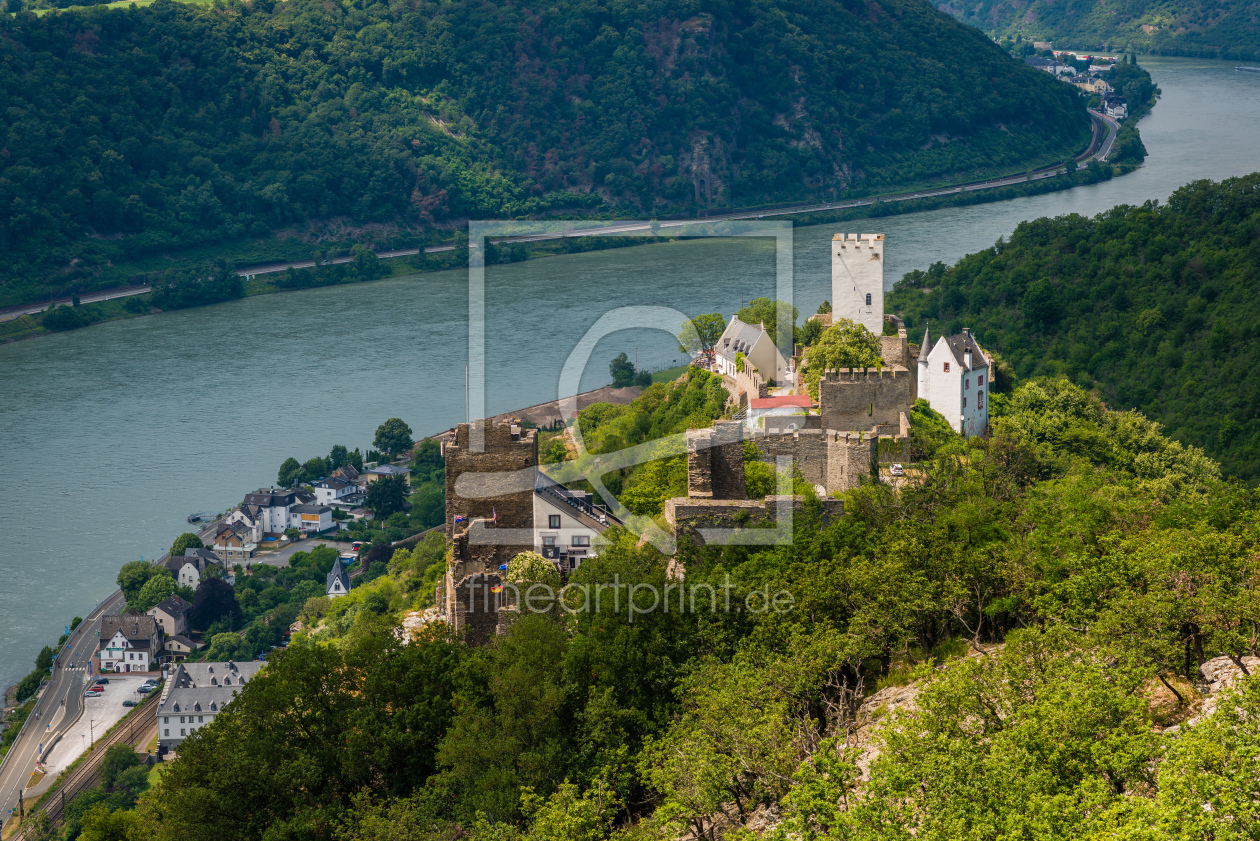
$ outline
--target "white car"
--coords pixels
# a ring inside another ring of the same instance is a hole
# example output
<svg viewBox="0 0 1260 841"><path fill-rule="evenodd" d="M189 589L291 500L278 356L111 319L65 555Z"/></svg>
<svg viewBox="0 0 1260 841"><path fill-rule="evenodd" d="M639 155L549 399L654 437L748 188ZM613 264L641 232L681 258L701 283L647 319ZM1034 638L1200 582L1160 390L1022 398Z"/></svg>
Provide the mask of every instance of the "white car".
<svg viewBox="0 0 1260 841"><path fill-rule="evenodd" d="M900 464L892 464L890 468L890 474L894 476L904 476L904 467Z"/></svg>

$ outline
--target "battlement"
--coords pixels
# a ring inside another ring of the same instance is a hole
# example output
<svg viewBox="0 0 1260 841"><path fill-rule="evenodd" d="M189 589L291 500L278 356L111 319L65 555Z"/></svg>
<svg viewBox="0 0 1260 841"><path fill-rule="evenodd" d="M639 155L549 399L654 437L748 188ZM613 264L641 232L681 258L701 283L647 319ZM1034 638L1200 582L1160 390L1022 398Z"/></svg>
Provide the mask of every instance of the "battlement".
<svg viewBox="0 0 1260 841"><path fill-rule="evenodd" d="M741 500L747 498L743 462L743 423L739 421L716 421L712 428L687 431L688 483L688 497L724 500Z"/></svg>
<svg viewBox="0 0 1260 841"><path fill-rule="evenodd" d="M895 379L899 376L910 377L910 372L906 367L899 365L883 367L828 369L824 372L823 381L831 383L854 383L868 381L872 379Z"/></svg>
<svg viewBox="0 0 1260 841"><path fill-rule="evenodd" d="M837 242L843 243L842 247L846 247L850 245L866 245L873 248L875 242L883 243L885 235L881 233L875 234L856 234L850 233L846 234L838 233L833 235L833 243Z"/></svg>

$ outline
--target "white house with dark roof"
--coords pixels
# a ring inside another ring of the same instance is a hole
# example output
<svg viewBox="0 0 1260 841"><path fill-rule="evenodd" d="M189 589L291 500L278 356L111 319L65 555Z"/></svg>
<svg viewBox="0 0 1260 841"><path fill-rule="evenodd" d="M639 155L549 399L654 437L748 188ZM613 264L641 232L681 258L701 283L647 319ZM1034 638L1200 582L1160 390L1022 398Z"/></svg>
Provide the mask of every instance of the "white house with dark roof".
<svg viewBox="0 0 1260 841"><path fill-rule="evenodd" d="M750 365L758 371L763 379L782 384L786 382L792 369L789 362L781 353L762 324L746 324L737 317L733 317L714 347L714 371L730 378L736 378L739 366L738 357L742 354L745 366Z"/></svg>
<svg viewBox="0 0 1260 841"><path fill-rule="evenodd" d="M354 495L358 489L354 483L338 478L330 478L313 483L312 489L316 497L316 503L324 505L330 505L348 496Z"/></svg>
<svg viewBox="0 0 1260 841"><path fill-rule="evenodd" d="M157 711L160 744L167 749L175 748L192 733L210 723L239 692L244 685L265 665L260 661L240 662L227 661L207 663L179 663L166 684Z"/></svg>
<svg viewBox="0 0 1260 841"><path fill-rule="evenodd" d="M262 506L247 503L239 506L228 513L225 519L225 523L242 527L247 530L251 542L258 545L264 537Z"/></svg>
<svg viewBox="0 0 1260 841"><path fill-rule="evenodd" d="M293 523L292 510L295 506L313 503L317 500L313 492L301 488L285 489L272 488L259 490L246 495L243 506L256 506L261 518L261 527L264 534L281 534L290 527L296 527Z"/></svg>
<svg viewBox="0 0 1260 841"><path fill-rule="evenodd" d="M136 612L127 614L102 617L98 647L98 657L101 672L144 672L155 666L161 654L161 629L154 617Z"/></svg>
<svg viewBox="0 0 1260 841"><path fill-rule="evenodd" d="M605 506L595 504L593 495L585 491L566 488L540 472L536 474L533 518L534 550L554 562L561 571L567 573L577 568L583 560L597 555L606 542L602 536L609 527L623 525Z"/></svg>
<svg viewBox="0 0 1260 841"><path fill-rule="evenodd" d="M186 548L184 556L178 556L169 558L166 565L171 572L178 586L186 586L195 590L199 585L206 572L207 568L212 565L225 569L225 579L232 583L235 578L228 571L222 559L211 550L203 548Z"/></svg>
<svg viewBox="0 0 1260 841"><path fill-rule="evenodd" d="M326 531L334 527L335 523L332 518L332 508L326 505L314 504L301 504L293 506L290 510L290 527L297 529L305 534L312 534Z"/></svg>
<svg viewBox="0 0 1260 841"><path fill-rule="evenodd" d="M331 598L347 595L350 591L351 587L350 577L343 563L343 559L339 556L334 562L332 567L326 578L326 595Z"/></svg>
<svg viewBox="0 0 1260 841"><path fill-rule="evenodd" d="M934 346L929 344L929 334L926 330L921 348L932 347L930 352L920 352L918 363L918 396L927 400L933 409L945 417L954 430L968 436L984 434L988 427L992 361L975 340L968 327L959 334L939 338Z"/></svg>

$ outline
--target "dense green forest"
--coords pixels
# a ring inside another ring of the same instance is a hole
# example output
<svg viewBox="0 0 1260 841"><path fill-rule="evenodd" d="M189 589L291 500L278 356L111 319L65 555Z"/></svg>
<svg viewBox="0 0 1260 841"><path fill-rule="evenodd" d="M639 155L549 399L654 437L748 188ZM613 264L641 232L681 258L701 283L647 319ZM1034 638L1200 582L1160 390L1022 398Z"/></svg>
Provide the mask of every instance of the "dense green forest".
<svg viewBox="0 0 1260 841"><path fill-rule="evenodd" d="M825 526L810 509L799 515L791 546L690 549L681 556L687 583L727 588L737 611L704 597L690 610L629 612L607 599L596 609L525 615L488 648L468 648L431 625L406 642L396 629L435 564L425 547L395 552L387 574L335 601L314 633L276 654L226 711L191 737L135 809L98 810L83 818L83 837L98 841L264 839L567 841L741 837L852 839L1036 838L1242 839L1255 836L1260 676L1242 680L1238 694L1206 708L1193 679L1206 658L1254 656L1260 603L1256 495L1229 480L1202 453L1167 439L1141 414L1110 411L1084 390L1061 377L1018 387L988 439L946 438L909 486L868 485L846 494L845 514ZM612 587L667 584L666 559L626 534L573 573L570 584ZM915 706L878 720L875 737L851 745L859 705L876 689L909 685L919 693ZM763 592L791 595L788 610L755 610Z"/></svg>
<svg viewBox="0 0 1260 841"><path fill-rule="evenodd" d="M939 8L967 23L996 35L1054 42L1056 48L1134 50L1156 54L1253 60L1260 59L1260 2L1253 0L1058 0L934 0Z"/></svg>
<svg viewBox="0 0 1260 841"><path fill-rule="evenodd" d="M1260 363L1260 305L1254 292L1260 282L1260 173L1219 182L1199 181L1177 190L1164 205L1119 206L1090 219L1076 215L1023 222L1010 237L949 267L941 264L905 276L887 303L918 334L930 320L934 336L970 325L985 346L999 352L1021 377L1061 373L1099 391L1110 405L1137 409L1163 424L1172 437L1207 450L1231 474L1253 483L1260 479L1260 386L1250 377Z"/></svg>
<svg viewBox="0 0 1260 841"><path fill-rule="evenodd" d="M0 304L122 280L111 267L139 258L292 230L313 237L328 229L369 239L385 230L422 229L471 217L510 217L555 213L685 213L697 204L734 205L820 196L1058 159L1085 146L1090 125L1074 91L1016 62L980 34L917 0L799 2L795 0L690 0L686 3L507 5L359 0L186 4L160 0L146 7L0 16ZM11 10L29 0L5 0Z"/></svg>

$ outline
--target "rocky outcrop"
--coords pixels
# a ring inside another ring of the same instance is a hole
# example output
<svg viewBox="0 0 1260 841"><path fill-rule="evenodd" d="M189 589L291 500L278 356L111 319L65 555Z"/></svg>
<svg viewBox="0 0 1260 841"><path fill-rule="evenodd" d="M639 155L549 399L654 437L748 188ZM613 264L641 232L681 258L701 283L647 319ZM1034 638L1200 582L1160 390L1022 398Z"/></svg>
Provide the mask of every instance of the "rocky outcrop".
<svg viewBox="0 0 1260 841"><path fill-rule="evenodd" d="M1242 669L1228 656L1220 656L1207 661L1200 667L1196 687L1205 699L1201 708L1197 714L1186 721L1186 726L1192 726L1209 716L1216 710L1221 694L1235 685L1243 675ZM1253 675L1260 671L1260 658L1249 656L1240 658L1247 671Z"/></svg>

